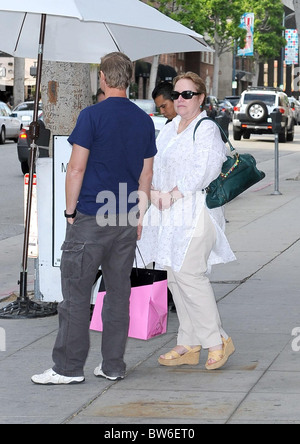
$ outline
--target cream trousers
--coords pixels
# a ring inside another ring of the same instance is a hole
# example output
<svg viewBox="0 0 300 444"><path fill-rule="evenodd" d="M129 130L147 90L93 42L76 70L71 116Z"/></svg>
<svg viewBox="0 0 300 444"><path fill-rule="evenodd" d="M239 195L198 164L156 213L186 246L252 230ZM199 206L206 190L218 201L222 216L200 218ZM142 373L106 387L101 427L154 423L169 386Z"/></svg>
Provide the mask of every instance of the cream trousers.
<svg viewBox="0 0 300 444"><path fill-rule="evenodd" d="M168 283L176 307L180 325L179 327L177 344L193 346L201 345L204 349L213 347L222 343L221 336L228 340L228 336L222 328L221 321L212 287L207 274L207 264L210 253L216 241L216 230L206 207L204 207L200 215L197 226L189 247L182 267L180 272L174 272L170 267L166 267L168 274Z"/></svg>

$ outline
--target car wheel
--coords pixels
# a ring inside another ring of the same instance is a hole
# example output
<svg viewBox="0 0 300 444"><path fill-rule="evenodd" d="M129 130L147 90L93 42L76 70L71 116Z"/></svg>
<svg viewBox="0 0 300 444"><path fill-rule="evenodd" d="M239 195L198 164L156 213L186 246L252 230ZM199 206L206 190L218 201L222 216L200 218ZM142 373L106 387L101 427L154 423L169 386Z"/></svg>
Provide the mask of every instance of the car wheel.
<svg viewBox="0 0 300 444"><path fill-rule="evenodd" d="M242 136L242 132L238 129L233 128L233 134L234 140L239 141L240 141Z"/></svg>
<svg viewBox="0 0 300 444"><path fill-rule="evenodd" d="M29 173L29 169L28 162L26 161L22 162L21 163L21 168L22 172L24 175Z"/></svg>
<svg viewBox="0 0 300 444"><path fill-rule="evenodd" d="M264 102L260 101L253 101L247 106L246 110L246 114L250 120L256 123L260 123L261 122L266 121L268 114L268 109Z"/></svg>
<svg viewBox="0 0 300 444"><path fill-rule="evenodd" d="M0 131L0 144L4 144L6 139L5 131L5 127L2 127Z"/></svg>
<svg viewBox="0 0 300 444"><path fill-rule="evenodd" d="M279 134L279 142L282 143L286 143L288 134L287 126L285 126L283 131L280 133Z"/></svg>
<svg viewBox="0 0 300 444"><path fill-rule="evenodd" d="M291 129L287 134L287 141L289 142L293 142L294 138L294 123L292 123Z"/></svg>

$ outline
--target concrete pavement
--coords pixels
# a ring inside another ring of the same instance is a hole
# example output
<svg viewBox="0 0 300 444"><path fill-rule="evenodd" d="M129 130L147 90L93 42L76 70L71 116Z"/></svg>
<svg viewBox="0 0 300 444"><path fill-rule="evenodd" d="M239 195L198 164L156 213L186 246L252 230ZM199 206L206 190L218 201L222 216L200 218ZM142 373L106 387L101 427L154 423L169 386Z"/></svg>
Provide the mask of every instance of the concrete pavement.
<svg viewBox="0 0 300 444"><path fill-rule="evenodd" d="M299 296L300 218L300 149L297 143L294 150L280 157L280 196L271 196L274 186L274 161L264 159L259 166L267 173L266 179L226 206L227 234L238 259L235 263L215 267L211 276L225 330L233 337L237 351L222 370L207 373L204 366L208 352L203 351L199 366L166 368L158 366L157 357L176 345L177 314L169 313L168 334L146 342L129 339L126 356L128 375L125 380L113 383L93 377L93 371L100 361L100 333L91 332L91 348L86 367L86 383L78 386L52 387L35 386L30 381L31 375L51 367L51 353L57 330L57 317L29 320L0 320L0 423L61 424L104 424L104 430L110 431L113 424L123 424L129 431L132 424L163 424L179 428L192 428L195 424L218 423L227 424L250 423L300 423L300 300ZM5 351L1 351L4 341L5 332ZM8 251L13 254L6 239Z"/></svg>

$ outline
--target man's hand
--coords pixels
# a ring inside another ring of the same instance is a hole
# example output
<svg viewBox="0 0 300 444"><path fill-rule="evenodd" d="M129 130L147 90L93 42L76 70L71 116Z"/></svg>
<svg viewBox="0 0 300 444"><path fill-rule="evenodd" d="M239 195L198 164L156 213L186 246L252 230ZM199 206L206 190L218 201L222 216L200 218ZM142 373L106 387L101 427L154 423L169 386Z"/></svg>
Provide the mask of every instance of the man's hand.
<svg viewBox="0 0 300 444"><path fill-rule="evenodd" d="M160 192L157 190L151 190L151 203L159 209L159 204Z"/></svg>
<svg viewBox="0 0 300 444"><path fill-rule="evenodd" d="M143 224L143 219L146 212L147 211L150 198L150 192L153 174L153 164L154 158L148 158L144 160L144 166L139 179L139 187L138 191L139 201L139 209L140 215L138 223L137 232L137 239L139 240L141 239Z"/></svg>
<svg viewBox="0 0 300 444"><path fill-rule="evenodd" d="M143 227L141 223L139 221L137 229L137 240L141 240Z"/></svg>

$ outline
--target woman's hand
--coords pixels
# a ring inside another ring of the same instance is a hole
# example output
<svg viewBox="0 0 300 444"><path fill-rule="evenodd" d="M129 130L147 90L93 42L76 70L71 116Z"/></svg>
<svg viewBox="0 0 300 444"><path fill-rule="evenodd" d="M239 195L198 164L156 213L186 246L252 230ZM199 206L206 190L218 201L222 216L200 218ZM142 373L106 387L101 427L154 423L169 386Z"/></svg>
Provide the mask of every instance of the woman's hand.
<svg viewBox="0 0 300 444"><path fill-rule="evenodd" d="M151 203L156 206L159 210L163 211L168 209L179 199L183 198L183 196L176 186L172 191L168 192L161 192L157 190L151 189Z"/></svg>
<svg viewBox="0 0 300 444"><path fill-rule="evenodd" d="M152 189L151 192L151 203L159 209L159 205L160 191Z"/></svg>
<svg viewBox="0 0 300 444"><path fill-rule="evenodd" d="M162 211L166 210L170 208L173 202L172 203L172 198L170 194L171 193L160 193L159 198L159 209Z"/></svg>

